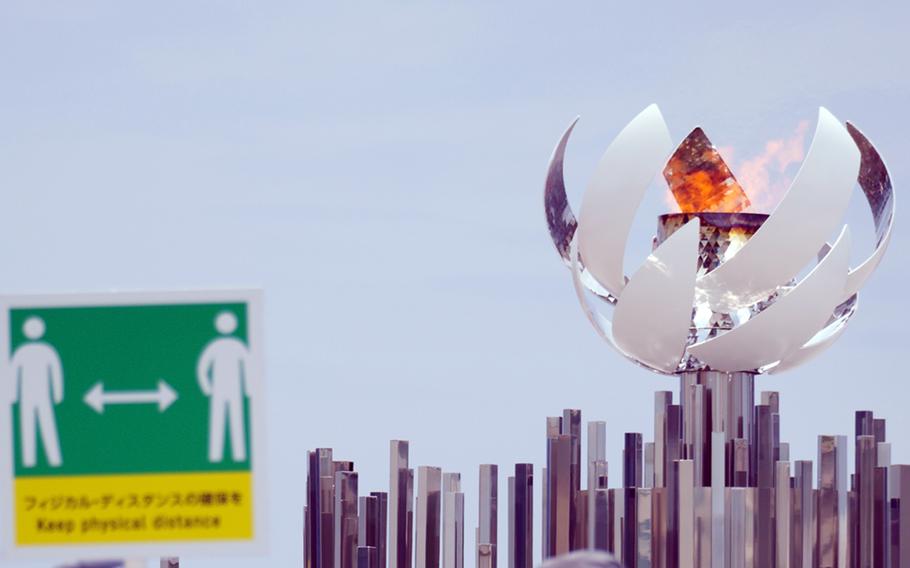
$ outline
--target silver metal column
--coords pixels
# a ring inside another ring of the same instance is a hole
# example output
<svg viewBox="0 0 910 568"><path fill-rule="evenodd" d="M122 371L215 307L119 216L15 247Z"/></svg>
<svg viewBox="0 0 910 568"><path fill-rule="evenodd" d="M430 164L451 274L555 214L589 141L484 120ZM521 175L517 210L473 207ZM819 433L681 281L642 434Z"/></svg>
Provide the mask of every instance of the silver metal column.
<svg viewBox="0 0 910 568"><path fill-rule="evenodd" d="M384 492L371 492L370 496L376 498L377 502L375 541L376 553L377 559L376 568L386 568L387 557L386 556L387 551L388 513L388 493Z"/></svg>
<svg viewBox="0 0 910 568"><path fill-rule="evenodd" d="M640 433L626 433L623 454L623 488L636 488L642 486L642 465L643 459L642 436Z"/></svg>
<svg viewBox="0 0 910 568"><path fill-rule="evenodd" d="M379 516L379 503L377 497L371 495L369 496L360 496L358 500L359 504L358 509L358 547L371 547L378 548Z"/></svg>
<svg viewBox="0 0 910 568"><path fill-rule="evenodd" d="M695 567L700 568L712 568L712 538L713 534L712 501L713 491L711 487L694 487L695 498L694 502L695 516L694 522L695 532Z"/></svg>
<svg viewBox="0 0 910 568"><path fill-rule="evenodd" d="M479 499L477 536L478 562L479 558L480 547L484 545L494 545L486 549L487 555L485 561L489 562L491 568L496 568L497 558L497 523L498 517L497 513L498 489L498 466L494 464L482 464L479 468Z"/></svg>
<svg viewBox="0 0 910 568"><path fill-rule="evenodd" d="M676 568L679 555L679 517L678 513L679 499L678 495L679 485L677 478L678 470L678 461L682 456L682 407L678 405L670 405L667 410L666 426L665 433L666 487L667 497L666 501L667 511L666 518L667 538L666 551L668 568Z"/></svg>
<svg viewBox="0 0 910 568"><path fill-rule="evenodd" d="M725 504L726 436L726 432L714 430L711 435L711 500L712 522L711 557L712 568L724 568L726 564L725 552L727 547L725 516L726 510Z"/></svg>
<svg viewBox="0 0 910 568"><path fill-rule="evenodd" d="M515 561L514 568L532 568L533 564L533 464L527 463L515 464L514 489L514 503L515 507L514 518L514 555Z"/></svg>
<svg viewBox="0 0 910 568"><path fill-rule="evenodd" d="M358 519L357 515L358 499L358 473L350 471L343 470L335 472L335 495L334 528L334 564L335 568L356 568L357 560Z"/></svg>
<svg viewBox="0 0 910 568"><path fill-rule="evenodd" d="M835 439L836 455L836 478L835 487L837 494L838 526L838 568L848 568L849 562L847 551L849 539L848 534L847 512L848 504L848 483L849 479L847 467L848 439L845 435L836 435Z"/></svg>
<svg viewBox="0 0 910 568"><path fill-rule="evenodd" d="M655 488L655 442L645 442L643 452L643 475L642 486L645 488Z"/></svg>
<svg viewBox="0 0 910 568"><path fill-rule="evenodd" d="M589 513L593 530L591 536L589 543L589 548L605 551L609 551L609 530L610 526L609 521L609 490L605 488L593 489L594 497L594 503L593 508Z"/></svg>
<svg viewBox="0 0 910 568"><path fill-rule="evenodd" d="M837 454L836 437L829 435L818 436L818 488L817 511L817 530L818 564L819 568L837 568L839 547L838 542L839 528L838 524L837 491Z"/></svg>
<svg viewBox="0 0 910 568"><path fill-rule="evenodd" d="M653 525L652 496L652 489L639 488L627 490L635 493L635 512L634 516L635 528L635 547L634 564L624 559L627 565L636 568L652 568L653 549L652 544Z"/></svg>
<svg viewBox="0 0 910 568"><path fill-rule="evenodd" d="M765 568L757 563L756 546L756 538L757 530L756 515L758 504L758 488L745 488L746 502L746 514L745 518L746 536L746 552L745 559L747 568Z"/></svg>
<svg viewBox="0 0 910 568"><path fill-rule="evenodd" d="M403 440L391 440L390 445L390 472L388 524L389 531L388 552L388 564L390 568L411 568L411 527L409 521L409 513L412 509L412 503L409 493L409 485L408 442Z"/></svg>
<svg viewBox="0 0 910 568"><path fill-rule="evenodd" d="M774 520L774 489L776 474L776 429L772 405L763 404L755 407L754 418L755 433L754 437L755 489L754 493L756 501L755 512L755 561L757 565L773 567L776 556L774 552L774 538L776 530Z"/></svg>
<svg viewBox="0 0 910 568"><path fill-rule="evenodd" d="M320 494L320 510L319 514L320 520L320 538L317 568L335 566L334 556L335 552L335 516L334 512L335 506L335 482L334 475L321 475L319 488ZM325 469L320 464L320 472L327 470L331 471L332 467L330 463Z"/></svg>
<svg viewBox="0 0 910 568"><path fill-rule="evenodd" d="M693 460L695 485L699 487L704 486L709 482L710 464L709 439L707 401L707 391L704 385L699 384L694 387L692 402L694 408L692 420L693 436L691 455L685 456Z"/></svg>
<svg viewBox="0 0 910 568"><path fill-rule="evenodd" d="M730 495L728 516L729 534L729 539L730 543L729 550L730 555L729 564L730 568L746 568L746 488L735 487L728 490Z"/></svg>
<svg viewBox="0 0 910 568"><path fill-rule="evenodd" d="M419 466L418 471L418 485L415 557L416 568L439 568L440 558L440 519L441 485L441 468L429 466Z"/></svg>
<svg viewBox="0 0 910 568"><path fill-rule="evenodd" d="M752 373L737 372L730 374L728 414L726 425L727 438L728 442L738 438L744 440L746 448L752 448L753 440L754 377ZM746 460L750 460L745 467L749 481L753 479L752 473L754 468L747 453Z"/></svg>
<svg viewBox="0 0 910 568"><path fill-rule="evenodd" d="M508 568L515 568L516 564L516 548L515 544L516 538L516 523L515 512L516 508L515 493L515 476L508 476L508 557Z"/></svg>
<svg viewBox="0 0 910 568"><path fill-rule="evenodd" d="M625 526L625 494L623 489L609 489L610 501L609 506L611 518L611 535L612 549L611 551L620 561L623 557L623 537Z"/></svg>
<svg viewBox="0 0 910 568"><path fill-rule="evenodd" d="M563 414L562 433L569 436L571 443L570 457L569 510L569 550L575 550L580 548L577 538L581 533L577 524L578 517L576 503L578 493L580 489L582 471L581 450L581 411L577 409L565 409Z"/></svg>
<svg viewBox="0 0 910 568"><path fill-rule="evenodd" d="M775 508L776 568L790 568L790 543L792 515L791 511L790 464L786 461L777 461L775 471Z"/></svg>
<svg viewBox="0 0 910 568"><path fill-rule="evenodd" d="M588 547L594 547L596 514L594 514L596 493L594 490L599 487L598 480L600 463L606 463L606 424L602 421L590 421L587 427L587 499L588 521L586 526Z"/></svg>
<svg viewBox="0 0 910 568"><path fill-rule="evenodd" d="M795 503L799 513L799 521L793 538L794 552L792 564L793 568L814 568L815 556L814 504L813 481L813 465L811 461L795 461L794 487L796 495Z"/></svg>
<svg viewBox="0 0 910 568"><path fill-rule="evenodd" d="M556 556L570 551L570 519L572 495L571 484L572 468L571 464L572 454L572 441L569 435L560 434L548 438L547 495L548 500L547 531L548 544L547 551L550 556Z"/></svg>
<svg viewBox="0 0 910 568"><path fill-rule="evenodd" d="M548 522L549 516L548 479L548 467L541 467L541 520L540 524L541 528L541 558L545 559L549 557L548 547L549 543L549 527ZM510 503L509 510L513 507Z"/></svg>
<svg viewBox="0 0 910 568"><path fill-rule="evenodd" d="M444 473L442 483L443 487L442 518L442 562L443 568L463 568L464 562L464 494L461 490L461 481L459 473Z"/></svg>
<svg viewBox="0 0 910 568"><path fill-rule="evenodd" d="M873 565L877 568L890 568L889 547L890 533L890 502L888 498L888 467L874 467L874 525L873 530L874 544Z"/></svg>
<svg viewBox="0 0 910 568"><path fill-rule="evenodd" d="M575 493L575 532L573 542L576 549L584 549L589 548L588 542L589 524L589 490L583 489Z"/></svg>
<svg viewBox="0 0 910 568"><path fill-rule="evenodd" d="M858 568L873 568L874 546L874 472L876 457L876 444L874 435L866 434L856 436L856 479L858 510L858 528L859 536L857 540L858 554Z"/></svg>
<svg viewBox="0 0 910 568"><path fill-rule="evenodd" d="M665 441L664 436L667 407L672 404L673 396L672 391L659 391L655 393L654 414L654 487L665 487Z"/></svg>
<svg viewBox="0 0 910 568"><path fill-rule="evenodd" d="M477 547L477 568L495 568L494 560L493 559L495 555L494 550L495 546L488 544L482 544Z"/></svg>
<svg viewBox="0 0 910 568"><path fill-rule="evenodd" d="M412 559L412 555L414 548L415 520L415 514L414 510L415 504L415 471L412 467L407 470L406 487L406 501L407 505L406 518L407 529L406 534L407 539L408 566L411 566Z"/></svg>
<svg viewBox="0 0 910 568"><path fill-rule="evenodd" d="M372 546L358 546L357 551L357 568L376 568L378 565L378 550Z"/></svg>
<svg viewBox="0 0 910 568"><path fill-rule="evenodd" d="M678 568L695 568L695 487L695 464L693 460L685 459L676 462L677 471L676 475L678 503L677 507L678 521Z"/></svg>
<svg viewBox="0 0 910 568"><path fill-rule="evenodd" d="M897 465L891 467L889 472L895 501L892 508L894 516L892 546L892 568L910 568L910 465Z"/></svg>

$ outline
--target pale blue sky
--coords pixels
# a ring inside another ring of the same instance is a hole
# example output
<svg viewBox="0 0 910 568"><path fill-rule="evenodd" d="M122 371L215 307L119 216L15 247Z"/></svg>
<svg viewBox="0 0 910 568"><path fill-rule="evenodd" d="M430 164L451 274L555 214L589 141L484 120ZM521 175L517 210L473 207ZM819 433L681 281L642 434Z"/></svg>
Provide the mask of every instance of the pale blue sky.
<svg viewBox="0 0 910 568"><path fill-rule="evenodd" d="M854 122L874 141L888 162L899 193L907 176L910 82L903 53L910 53L905 6L810 7L726 4L708 8L684 3L668 8L592 0L588 2L306 2L268 3L218 2L4 2L0 10L0 180L6 218L0 227L4 293L262 286L266 292L270 557L256 565L299 566L306 449L327 445L358 465L362 491L386 488L389 438L411 439L413 464L437 465L465 476L468 546L473 546L478 463L544 462L544 417L578 406L586 419L606 419L612 476L617 479L622 432L641 431L651 437L652 391L675 388L672 380L638 370L601 344L576 305L568 276L548 242L540 193L549 153L568 121L582 115L566 161L571 198L576 202L596 159L619 129L648 103L658 102L677 140L699 123L719 146L734 146L738 155L759 153L766 140L790 135L801 119L813 123L819 104ZM854 409L871 409L888 420L891 438L910 431L910 386L905 382L907 242L900 213L891 252L860 298L860 310L840 343L816 362L778 378L762 378L758 389L781 389L782 431L796 459L814 458L817 433L852 433ZM634 259L646 252L662 196L653 194L636 222ZM248 559L187 558L186 566L249 567ZM871 226L857 207L855 217L860 246L869 246ZM894 460L910 463L910 439L894 443Z"/></svg>

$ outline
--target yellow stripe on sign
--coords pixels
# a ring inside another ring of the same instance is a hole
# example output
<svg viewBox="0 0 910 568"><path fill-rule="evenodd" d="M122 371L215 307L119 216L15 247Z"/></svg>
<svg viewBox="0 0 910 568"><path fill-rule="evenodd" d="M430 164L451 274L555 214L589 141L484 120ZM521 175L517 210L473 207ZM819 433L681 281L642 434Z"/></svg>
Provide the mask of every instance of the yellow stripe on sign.
<svg viewBox="0 0 910 568"><path fill-rule="evenodd" d="M253 540L253 500L251 474L247 472L207 473L24 477L15 479L15 511L16 541L18 545L117 543L145 543L163 541L227 540Z"/></svg>

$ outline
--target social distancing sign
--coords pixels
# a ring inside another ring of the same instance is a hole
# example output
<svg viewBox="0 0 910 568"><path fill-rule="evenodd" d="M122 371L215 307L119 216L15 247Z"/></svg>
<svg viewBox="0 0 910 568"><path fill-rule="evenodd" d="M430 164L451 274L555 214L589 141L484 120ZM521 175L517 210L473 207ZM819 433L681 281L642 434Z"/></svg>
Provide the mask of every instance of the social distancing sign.
<svg viewBox="0 0 910 568"><path fill-rule="evenodd" d="M261 404L263 387L260 328L260 295L255 292L216 292L0 297L0 354L2 358L0 424L4 552L26 556L31 552L72 554L72 546L102 554L115 552L161 554L261 549L264 499L259 455L262 449Z"/></svg>

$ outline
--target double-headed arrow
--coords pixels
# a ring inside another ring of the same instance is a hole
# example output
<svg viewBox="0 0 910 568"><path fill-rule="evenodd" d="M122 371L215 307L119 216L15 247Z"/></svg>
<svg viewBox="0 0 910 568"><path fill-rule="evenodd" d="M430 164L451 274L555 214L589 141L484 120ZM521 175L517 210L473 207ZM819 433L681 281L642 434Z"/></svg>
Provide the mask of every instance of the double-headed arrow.
<svg viewBox="0 0 910 568"><path fill-rule="evenodd" d="M178 394L163 380L159 380L156 391L135 391L105 392L103 382L98 382L85 394L83 401L98 413L103 413L105 404L130 404L157 403L160 412L164 411L178 398Z"/></svg>

